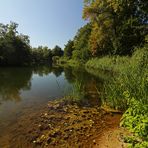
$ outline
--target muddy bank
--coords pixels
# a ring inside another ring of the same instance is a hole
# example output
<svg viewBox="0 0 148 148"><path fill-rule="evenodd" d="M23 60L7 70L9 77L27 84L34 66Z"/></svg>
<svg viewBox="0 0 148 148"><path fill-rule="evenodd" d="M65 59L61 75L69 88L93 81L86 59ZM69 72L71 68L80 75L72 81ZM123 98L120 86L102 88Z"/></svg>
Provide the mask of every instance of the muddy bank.
<svg viewBox="0 0 148 148"><path fill-rule="evenodd" d="M121 114L117 113L111 113L107 112L96 106L94 107L83 107L75 102L74 101L68 102L70 101L55 101L49 102L47 107L34 114L22 117L14 127L7 147L14 148L27 148L25 147L34 148L91 148L96 147L101 148L106 148L104 147L112 148L111 144L114 139L117 144L113 148L119 148L123 146L123 142L121 138L123 130L119 128L119 124L121 116ZM115 132L117 134L111 134ZM111 138L106 138L109 137Z"/></svg>

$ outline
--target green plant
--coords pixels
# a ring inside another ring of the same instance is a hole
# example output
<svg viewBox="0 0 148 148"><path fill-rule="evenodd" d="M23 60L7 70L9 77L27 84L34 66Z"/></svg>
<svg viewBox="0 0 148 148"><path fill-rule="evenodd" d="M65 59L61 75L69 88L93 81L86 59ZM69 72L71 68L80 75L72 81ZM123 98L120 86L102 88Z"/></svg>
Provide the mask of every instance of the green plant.
<svg viewBox="0 0 148 148"><path fill-rule="evenodd" d="M121 109L125 109L128 107L127 104L127 98L125 97L123 92L127 92L126 91L131 95L129 96L133 97L144 104L147 104L148 102L147 95L148 97L148 52L147 48L142 48L142 49L135 51L134 55L131 58L129 64L127 64L124 66L124 70L120 71L120 73L116 74L110 81L105 84L106 97L109 104L113 107L119 108Z"/></svg>
<svg viewBox="0 0 148 148"><path fill-rule="evenodd" d="M73 97L71 98L73 98L77 101L79 101L83 99L84 99L85 95L84 89L84 85L82 85L82 83L78 81L76 81L73 85L71 94L69 95Z"/></svg>
<svg viewBox="0 0 148 148"><path fill-rule="evenodd" d="M130 143L131 148L132 147L139 148L144 148L148 147L148 104L143 104L142 102L138 101L134 98L131 99L128 93L126 91L124 94L128 101L128 105L129 107L126 111L122 117L120 125L127 128L127 129L133 133L133 137L127 137L125 142Z"/></svg>
<svg viewBox="0 0 148 148"><path fill-rule="evenodd" d="M130 59L129 64L125 65L124 70L117 74L115 76L112 80L108 81L105 85L105 96L106 100L112 107L121 109L126 110L121 120L121 126L125 127L126 128L133 133L133 137L127 137L126 142L130 143L128 147L135 148L147 148L148 146L148 52L147 47L142 47L144 48L138 49L136 50L133 55Z"/></svg>

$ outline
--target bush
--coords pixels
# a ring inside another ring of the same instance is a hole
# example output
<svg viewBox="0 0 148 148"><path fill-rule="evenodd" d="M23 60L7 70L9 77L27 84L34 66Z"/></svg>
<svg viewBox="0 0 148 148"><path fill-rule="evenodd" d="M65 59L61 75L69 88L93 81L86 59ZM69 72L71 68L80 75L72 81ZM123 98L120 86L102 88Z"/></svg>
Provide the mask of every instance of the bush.
<svg viewBox="0 0 148 148"><path fill-rule="evenodd" d="M130 145L133 147L141 148L145 148L148 147L148 114L148 104L143 104L142 102L138 101L134 98L131 99L128 93L126 91L125 96L128 101L128 105L129 107L122 117L120 125L127 128L127 129L133 133L133 137L130 137L131 140L125 141L132 144Z"/></svg>

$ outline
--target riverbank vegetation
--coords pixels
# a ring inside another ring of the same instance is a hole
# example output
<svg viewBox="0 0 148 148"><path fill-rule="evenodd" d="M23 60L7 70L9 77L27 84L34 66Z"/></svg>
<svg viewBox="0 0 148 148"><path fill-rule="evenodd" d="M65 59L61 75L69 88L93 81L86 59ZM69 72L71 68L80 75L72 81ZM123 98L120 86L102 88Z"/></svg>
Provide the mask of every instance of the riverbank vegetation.
<svg viewBox="0 0 148 148"><path fill-rule="evenodd" d="M121 125L129 129L133 133L133 137L125 141L130 142L130 147L148 147L147 139L148 133L147 134L148 128L148 109L148 78L148 47L147 43L148 39L148 32L147 27L148 23L148 14L146 9L148 5L145 1L113 1L108 0L102 1L98 0L94 1L88 0L84 0L83 18L89 20L88 24L81 28L71 42L70 40L71 46L69 46L69 42L65 47L64 52L65 52L64 57L67 57L68 60L76 60L83 61L87 70L92 72L96 75L97 71L101 70L106 71L110 71L114 75L109 79L104 86L105 91L105 95L103 97L103 102L109 105L114 108L119 109L126 111L123 115ZM70 56L67 54L70 50Z"/></svg>

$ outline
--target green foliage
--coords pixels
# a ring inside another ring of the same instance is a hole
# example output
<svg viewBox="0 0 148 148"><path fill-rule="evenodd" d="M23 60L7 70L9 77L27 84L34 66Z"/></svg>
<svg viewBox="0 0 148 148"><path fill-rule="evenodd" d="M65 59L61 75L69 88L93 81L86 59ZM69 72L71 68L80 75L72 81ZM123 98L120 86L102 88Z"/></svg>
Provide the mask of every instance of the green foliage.
<svg viewBox="0 0 148 148"><path fill-rule="evenodd" d="M147 55L148 57L148 51L146 47L142 48L144 49L140 49L135 52L129 62L125 65L118 65L119 67L119 72L109 83L108 81L105 87L106 91L106 98L108 98L108 101L114 106L125 109L127 105L127 100L126 100L123 92L128 91L131 96L132 97L133 97L144 103L148 103L147 97L148 95L148 78L147 80L148 74L148 60ZM123 68L120 67L124 66L123 67Z"/></svg>
<svg viewBox="0 0 148 148"><path fill-rule="evenodd" d="M74 49L79 51L81 52L81 56L80 58L84 60L88 60L91 56L91 54L89 48L89 41L88 43L91 31L91 24L89 23L85 25L79 29L75 37L74 38Z"/></svg>
<svg viewBox="0 0 148 148"><path fill-rule="evenodd" d="M136 48L134 53L133 53L132 57L104 57L100 59L93 59L87 62L86 65L87 68L99 69L112 71L114 72L114 76L110 80L106 81L105 85L104 86L105 92L104 99L103 101L108 104L112 107L116 109L126 110L126 111L123 116L122 119L121 125L127 128L133 133L133 137L127 138L126 141L131 144L129 146L133 148L147 148L148 146L148 91L148 48L147 44L142 48Z"/></svg>
<svg viewBox="0 0 148 148"><path fill-rule="evenodd" d="M64 56L59 58L59 63L60 65L64 65L67 64L67 63L69 59L68 57Z"/></svg>
<svg viewBox="0 0 148 148"><path fill-rule="evenodd" d="M78 60L82 59L80 60L86 61L91 57L91 53L89 49L89 38L91 31L91 24L89 23L85 25L78 30L76 35L75 36L73 40L69 40L67 44L65 45L64 52L64 56L68 58L69 59Z"/></svg>
<svg viewBox="0 0 148 148"><path fill-rule="evenodd" d="M129 64L130 60L131 59L127 56L128 57L122 56L124 57L116 56L104 56L106 57L98 58L94 58L90 60L85 64L86 68L98 69L99 71L99 69L102 70L116 72L123 71L128 64Z"/></svg>
<svg viewBox="0 0 148 148"><path fill-rule="evenodd" d="M139 141L133 136L131 137L124 137L124 142L127 143L128 143L128 148L147 148L148 146L148 142L146 141Z"/></svg>
<svg viewBox="0 0 148 148"><path fill-rule="evenodd" d="M72 57L72 53L74 49L74 45L73 41L69 40L67 44L65 45L64 52L64 56L70 58Z"/></svg>
<svg viewBox="0 0 148 148"><path fill-rule="evenodd" d="M91 34L89 40L90 47L93 55L101 55L112 54L125 55L129 55L132 53L135 46L139 46L143 44L144 44L144 38L147 33L147 26L148 14L147 10L148 4L145 0L140 1L138 0L103 0L105 1L99 0L85 0L84 3L83 15L84 19L89 19L92 25L92 29Z"/></svg>
<svg viewBox="0 0 148 148"><path fill-rule="evenodd" d="M75 67L79 68L84 65L83 61L82 60L78 60L77 58L77 60L73 59L69 60L68 59L67 65L72 66L70 67Z"/></svg>
<svg viewBox="0 0 148 148"><path fill-rule="evenodd" d="M98 59L94 59L90 60L86 63L86 67L87 69L91 68L95 70L96 69L111 71L113 72L115 76L106 83L106 87L105 87L107 95L106 97L113 107L115 106L121 108L126 108L126 99L124 99L123 91L128 91L132 96L133 97L138 98L138 100L145 102L147 101L148 91L148 78L147 80L148 74L148 51L147 44L145 47L137 49L136 50L131 58L129 57L118 57L120 56L114 57L105 57Z"/></svg>
<svg viewBox="0 0 148 148"><path fill-rule="evenodd" d="M58 62L60 58L59 56L54 56L53 55L52 60L54 64L58 64Z"/></svg>
<svg viewBox="0 0 148 148"><path fill-rule="evenodd" d="M144 104L138 100L138 101L134 98L128 98L130 97L126 98L128 101L128 103L127 103L129 107L124 114L122 118L122 120L121 125L128 128L130 130L137 136L139 136L146 140L148 140L148 104ZM125 92L126 94L127 96L127 92ZM127 97L126 95L125 97Z"/></svg>
<svg viewBox="0 0 148 148"><path fill-rule="evenodd" d="M133 147L138 148L147 148L148 146L148 142L146 141L142 141L144 142L138 143Z"/></svg>
<svg viewBox="0 0 148 148"><path fill-rule="evenodd" d="M80 60L81 58L81 52L78 50L74 50L72 53L72 58L76 60Z"/></svg>
<svg viewBox="0 0 148 148"><path fill-rule="evenodd" d="M128 105L129 107L125 113L124 114L121 120L121 126L125 127L133 133L134 133L133 137L129 138L131 139L126 140L127 143L131 143L131 147L140 148L144 148L148 147L148 104L143 104L142 102L138 101L134 98L130 98L129 94L126 92L125 91L125 96L128 101Z"/></svg>
<svg viewBox="0 0 148 148"><path fill-rule="evenodd" d="M73 98L77 101L83 100L85 98L85 94L84 87L81 82L77 81L73 84L73 85L71 94L69 95L73 97L71 98Z"/></svg>
<svg viewBox="0 0 148 148"><path fill-rule="evenodd" d="M59 57L63 56L64 53L62 49L60 49L62 48L56 45L52 50L52 55L55 56L59 56Z"/></svg>
<svg viewBox="0 0 148 148"><path fill-rule="evenodd" d="M90 59L91 55L90 49L89 51L86 47L86 49L84 48L85 49L81 49L80 53L81 51L81 59L85 61L88 61Z"/></svg>
<svg viewBox="0 0 148 148"><path fill-rule="evenodd" d="M48 47L44 47L40 46L37 48L33 48L31 51L31 63L34 64L42 64L49 63L49 65L52 61L52 53L51 49L48 49Z"/></svg>
<svg viewBox="0 0 148 148"><path fill-rule="evenodd" d="M148 50L147 45L144 47L136 50L133 55L130 59L128 63L126 64L122 70L119 68L119 72L113 79L106 83L105 87L106 97L106 102L108 102L113 108L127 109L122 118L122 120L121 125L127 128L132 132L133 132L133 137L131 141L128 141L131 143L131 147L135 147L139 148L141 147L145 148L148 147L148 142L147 144L148 138ZM123 67L121 65L117 65L119 66Z"/></svg>
<svg viewBox="0 0 148 148"><path fill-rule="evenodd" d="M65 47L64 51L64 55L70 59L78 60L80 59L86 62L93 56L101 57L104 56L115 56L112 58L118 59L116 55L124 56L126 55L131 56L134 51L135 47L141 47L148 41L145 38L148 32L147 27L148 14L147 10L148 4L145 0L140 1L138 0L121 0L123 1L117 0L84 0L83 18L90 21L85 25L79 29L76 35L72 41L70 40Z"/></svg>
<svg viewBox="0 0 148 148"><path fill-rule="evenodd" d="M0 65L4 65L2 66L9 65L25 65L29 63L30 57L30 52L29 37L25 35L21 34L18 34L17 30L18 24L11 22L11 23L6 25L2 24L0 24Z"/></svg>
<svg viewBox="0 0 148 148"><path fill-rule="evenodd" d="M57 56L59 57L63 56L63 51L59 46L55 46L55 47L52 51L47 47L39 46L38 48L34 48L30 47L30 44L29 37L25 35L21 34L20 35L17 31L18 24L12 22L9 24L5 24L7 25L1 24L0 25L0 65L3 66L15 66L32 65L37 64L35 65L44 64L52 64L52 58L53 56Z"/></svg>

